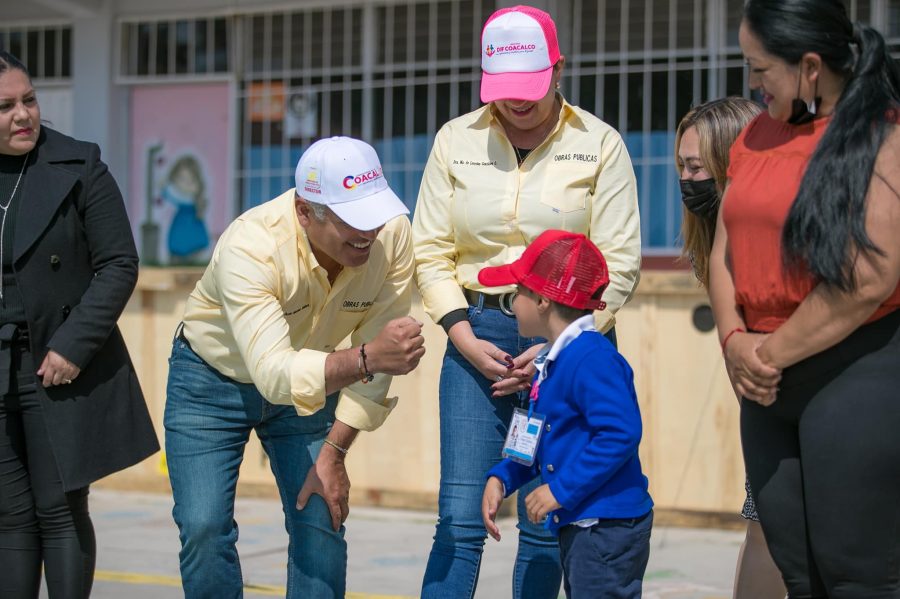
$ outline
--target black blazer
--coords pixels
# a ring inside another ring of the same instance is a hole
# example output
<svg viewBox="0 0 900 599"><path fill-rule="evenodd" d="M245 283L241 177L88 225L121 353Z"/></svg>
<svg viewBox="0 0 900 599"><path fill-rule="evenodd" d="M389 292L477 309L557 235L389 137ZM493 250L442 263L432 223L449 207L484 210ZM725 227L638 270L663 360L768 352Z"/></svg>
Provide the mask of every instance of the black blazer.
<svg viewBox="0 0 900 599"><path fill-rule="evenodd" d="M75 140L43 126L23 181L22 202L15 225L13 266L26 314L36 369L51 348L82 369L73 383L44 389L36 375L37 387L52 446L65 491L77 490L104 476L139 462L160 448L128 351L116 323L137 283L138 257L123 200L117 185L101 158L98 145Z"/></svg>

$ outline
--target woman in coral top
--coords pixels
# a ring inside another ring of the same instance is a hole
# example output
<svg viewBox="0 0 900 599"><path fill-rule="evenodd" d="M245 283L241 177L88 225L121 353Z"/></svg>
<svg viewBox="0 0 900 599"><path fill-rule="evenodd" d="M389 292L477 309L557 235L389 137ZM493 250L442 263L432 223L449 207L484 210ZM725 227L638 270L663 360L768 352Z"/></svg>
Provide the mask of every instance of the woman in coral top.
<svg viewBox="0 0 900 599"><path fill-rule="evenodd" d="M833 597L900 598L900 380L900 168L900 129L897 125L900 102L900 75L879 32L850 22L841 0L749 0L745 5L739 40L750 71L750 87L762 93L767 110L745 128L732 147L729 176L710 263L711 297L729 374L742 396L741 431L745 460L766 539L792 598Z"/></svg>

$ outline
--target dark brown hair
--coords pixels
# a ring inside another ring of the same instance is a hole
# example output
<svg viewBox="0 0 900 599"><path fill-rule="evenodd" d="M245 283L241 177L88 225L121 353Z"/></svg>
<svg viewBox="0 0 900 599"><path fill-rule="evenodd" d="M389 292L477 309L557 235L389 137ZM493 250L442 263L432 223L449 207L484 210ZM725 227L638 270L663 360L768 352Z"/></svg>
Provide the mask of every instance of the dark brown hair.
<svg viewBox="0 0 900 599"><path fill-rule="evenodd" d="M816 53L830 70L845 81L845 86L835 106L832 119L808 164L797 196L790 210L782 234L783 260L787 268L803 267L828 286L845 291L856 290L853 266L860 253L884 254L870 239L865 227L866 199L877 156L891 128L895 125L900 104L900 70L889 52L882 34L869 26L851 22L842 0L748 0L744 7L743 24L759 39L766 51L790 65L798 65L806 53Z"/></svg>
<svg viewBox="0 0 900 599"><path fill-rule="evenodd" d="M30 74L24 64L17 58L11 54L3 50L0 50L0 75L10 70L18 70L22 72L30 79Z"/></svg>

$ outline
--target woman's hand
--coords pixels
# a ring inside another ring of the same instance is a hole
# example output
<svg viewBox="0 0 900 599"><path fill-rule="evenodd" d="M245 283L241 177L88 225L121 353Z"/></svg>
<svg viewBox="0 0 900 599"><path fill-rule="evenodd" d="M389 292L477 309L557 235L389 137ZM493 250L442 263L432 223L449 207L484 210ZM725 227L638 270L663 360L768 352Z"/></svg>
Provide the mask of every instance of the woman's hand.
<svg viewBox="0 0 900 599"><path fill-rule="evenodd" d="M769 335L739 332L732 335L726 347L725 356L726 367L734 388L745 398L759 403L765 406L771 405L775 401L777 393L777 385L781 378L781 370L764 363L757 352L759 348Z"/></svg>
<svg viewBox="0 0 900 599"><path fill-rule="evenodd" d="M53 350L50 350L45 357L41 365L36 374L43 379L42 382L44 388L65 384L70 384L80 373L80 369L74 364Z"/></svg>
<svg viewBox="0 0 900 599"><path fill-rule="evenodd" d="M531 347L517 357L513 359L513 365L509 372L503 380L496 382L492 385L492 397L498 397L529 389L532 381L536 372L536 368L533 361L543 346L543 344L539 344Z"/></svg>
<svg viewBox="0 0 900 599"><path fill-rule="evenodd" d="M514 363L513 357L490 342L473 336L471 340L466 341L456 347L466 359L484 376L488 379L495 382L503 380L511 374Z"/></svg>
<svg viewBox="0 0 900 599"><path fill-rule="evenodd" d="M526 367L529 360L527 351L513 361L513 357L489 341L476 337L471 325L468 320L463 320L453 325L447 333L459 353L487 379L493 383L499 383L510 377L519 364L520 375L525 376L522 368ZM520 378L516 378L514 383L509 384L515 390L520 384ZM506 393L495 393L494 398Z"/></svg>

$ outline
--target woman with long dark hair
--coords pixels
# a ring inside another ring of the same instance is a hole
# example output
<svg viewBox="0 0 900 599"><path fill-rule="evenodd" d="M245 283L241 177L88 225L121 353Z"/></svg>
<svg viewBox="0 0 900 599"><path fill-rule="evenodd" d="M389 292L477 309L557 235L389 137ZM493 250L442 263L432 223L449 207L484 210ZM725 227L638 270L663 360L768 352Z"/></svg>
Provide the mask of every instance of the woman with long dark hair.
<svg viewBox="0 0 900 599"><path fill-rule="evenodd" d="M750 87L762 93L767 109L744 130L732 147L729 178L711 258L711 296L730 377L742 396L741 430L745 461L768 545L792 597L833 597L898 598L900 586L900 332L900 136L897 125L900 102L900 75L880 33L869 27L851 23L841 0L749 0L745 5L739 40L750 71Z"/></svg>
<svg viewBox="0 0 900 599"><path fill-rule="evenodd" d="M0 50L0 343L0 596L4 599L37 599L43 573L50 599L86 599L91 593L97 547L88 507L89 483L134 464L158 450L158 443L126 346L116 324L135 286L139 261L122 197L95 144L78 141L42 125L38 100L26 67L10 54Z"/></svg>

